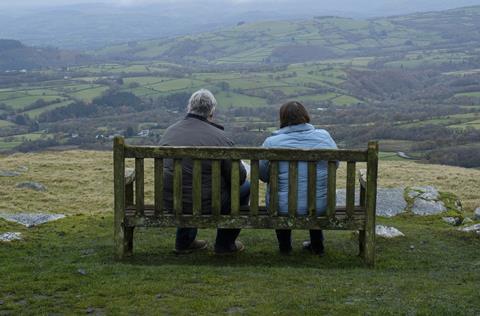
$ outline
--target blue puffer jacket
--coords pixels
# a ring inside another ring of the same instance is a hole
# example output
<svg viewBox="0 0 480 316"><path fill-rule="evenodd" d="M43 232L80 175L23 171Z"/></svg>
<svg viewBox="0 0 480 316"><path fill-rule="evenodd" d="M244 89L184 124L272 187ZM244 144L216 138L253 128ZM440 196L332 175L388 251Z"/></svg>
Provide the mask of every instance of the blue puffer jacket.
<svg viewBox="0 0 480 316"><path fill-rule="evenodd" d="M300 124L298 125L288 126L275 132L263 142L262 147L271 148L292 148L315 149L336 149L337 145L326 130L320 129L316 129L310 124ZM317 199L316 206L318 215L324 215L327 205L326 197L327 193L327 162L323 161L317 164L317 190L316 195ZM308 181L308 166L306 162L300 162L298 166L298 195L297 210L298 214L307 215L307 205L308 191L307 187ZM279 210L281 214L288 214L288 162L279 162ZM269 182L269 161L260 161L260 179L265 182ZM267 189L266 198L267 208L269 201L269 187Z"/></svg>

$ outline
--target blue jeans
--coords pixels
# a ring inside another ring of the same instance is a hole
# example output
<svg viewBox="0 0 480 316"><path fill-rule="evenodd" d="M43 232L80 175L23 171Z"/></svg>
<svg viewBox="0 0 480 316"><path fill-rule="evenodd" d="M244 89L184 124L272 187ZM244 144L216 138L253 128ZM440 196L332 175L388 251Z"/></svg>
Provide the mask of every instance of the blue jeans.
<svg viewBox="0 0 480 316"><path fill-rule="evenodd" d="M217 233L215 245L215 249L218 251L226 251L235 249L235 241L238 236L240 232L240 229L217 229ZM195 239L197 235L198 229L196 228L178 228L176 234L176 249L181 250L187 249ZM250 181L245 181L240 187L240 206L248 206L250 194ZM222 202L222 212L230 209L230 200Z"/></svg>

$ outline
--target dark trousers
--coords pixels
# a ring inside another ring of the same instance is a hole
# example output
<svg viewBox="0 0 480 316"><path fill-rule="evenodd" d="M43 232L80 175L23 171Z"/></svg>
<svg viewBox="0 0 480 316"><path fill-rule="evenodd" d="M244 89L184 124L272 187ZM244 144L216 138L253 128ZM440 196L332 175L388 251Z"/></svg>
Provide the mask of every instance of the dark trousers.
<svg viewBox="0 0 480 316"><path fill-rule="evenodd" d="M277 239L279 244L280 251L287 251L292 248L291 243L291 230L283 229L285 230L276 230ZM324 239L322 230L310 230L310 237L311 245L312 249L318 251L323 250L323 241Z"/></svg>
<svg viewBox="0 0 480 316"><path fill-rule="evenodd" d="M217 229L217 233L215 245L215 250L229 250L234 249L235 245L235 241L240 233L240 229ZM198 229L196 228L178 228L176 235L176 249L181 250L187 249L190 245L195 239L197 235ZM245 183L240 186L240 206L248 206L250 193L250 185L249 181L245 181ZM230 201L225 201L227 202L222 203L222 211L230 209Z"/></svg>

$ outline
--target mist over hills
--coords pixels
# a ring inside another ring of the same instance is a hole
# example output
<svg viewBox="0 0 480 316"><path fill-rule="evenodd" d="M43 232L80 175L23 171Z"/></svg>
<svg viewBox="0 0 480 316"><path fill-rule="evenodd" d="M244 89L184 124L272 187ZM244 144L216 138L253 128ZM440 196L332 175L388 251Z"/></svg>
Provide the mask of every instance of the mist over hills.
<svg viewBox="0 0 480 316"><path fill-rule="evenodd" d="M216 0L194 1L158 1L148 2L138 5L119 5L112 2L82 3L78 0L73 2L68 1L45 2L41 5L33 1L21 1L7 6L0 4L0 38L14 38L31 45L46 46L50 45L65 48L85 49L102 47L115 43L173 36L216 30L224 27L236 25L240 21L251 22L265 20L307 19L316 16L332 15L346 17L364 18L376 16L396 15L422 11L434 11L479 4L479 0L436 1L432 0L417 1L403 0L388 1L378 0L368 1L340 0L333 3L327 3L311 0L289 1L226 1Z"/></svg>

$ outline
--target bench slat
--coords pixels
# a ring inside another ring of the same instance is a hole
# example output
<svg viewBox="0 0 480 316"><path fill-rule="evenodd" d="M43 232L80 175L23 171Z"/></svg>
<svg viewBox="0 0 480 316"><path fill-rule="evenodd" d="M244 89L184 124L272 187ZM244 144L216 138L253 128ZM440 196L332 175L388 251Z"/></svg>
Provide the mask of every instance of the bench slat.
<svg viewBox="0 0 480 316"><path fill-rule="evenodd" d="M309 161L308 164L308 214L313 217L316 216L316 200L317 166L317 162L311 161Z"/></svg>
<svg viewBox="0 0 480 316"><path fill-rule="evenodd" d="M247 159L277 161L285 160L308 161L348 161L367 162L367 150L330 150L308 149L266 148L228 147L162 147L140 146L125 146L125 158L170 158L172 159L182 157L186 158L206 160L215 159L236 160Z"/></svg>
<svg viewBox="0 0 480 316"><path fill-rule="evenodd" d="M140 214L143 214L144 208L144 159L140 158L136 158L135 161L135 173L136 177L135 182L135 199L137 212Z"/></svg>
<svg viewBox="0 0 480 316"><path fill-rule="evenodd" d="M157 157L154 161L154 191L155 213L158 215L162 214L163 210L163 194L164 188L163 169L164 165L163 163L163 159Z"/></svg>
<svg viewBox="0 0 480 316"><path fill-rule="evenodd" d="M183 205L182 196L183 192L181 191L183 190L182 185L182 160L180 159L174 159L174 167L173 190L173 207L176 215L179 216L182 214Z"/></svg>
<svg viewBox="0 0 480 316"><path fill-rule="evenodd" d="M250 169L251 169L250 180L251 184L250 189L250 213L255 216L258 215L259 205L259 161L257 160L251 160Z"/></svg>
<svg viewBox="0 0 480 316"><path fill-rule="evenodd" d="M277 161L270 161L269 164L270 171L269 178L269 185L270 189L269 194L269 207L270 213L272 216L276 216L278 212L278 184L279 166L279 162Z"/></svg>
<svg viewBox="0 0 480 316"><path fill-rule="evenodd" d="M353 216L353 212L355 204L355 170L356 166L355 162L348 162L347 165L347 173L346 194L346 206L347 212L349 216Z"/></svg>
<svg viewBox="0 0 480 316"><path fill-rule="evenodd" d="M246 228L269 229L323 229L346 230L359 230L364 229L366 217L364 212L355 214L353 218L348 217L346 212L338 212L335 222L325 216L312 218L307 216L299 216L295 217L283 216L271 216L266 213L260 214L257 216L251 216L247 213L236 216L230 215L211 216L207 215L196 216L190 215L175 216L174 214L165 214L160 217L134 216L127 216L126 219L127 226L138 226L178 227L219 228Z"/></svg>
<svg viewBox="0 0 480 316"><path fill-rule="evenodd" d="M214 215L220 215L221 207L221 161L219 160L213 160L212 163L212 211Z"/></svg>
<svg viewBox="0 0 480 316"><path fill-rule="evenodd" d="M231 163L231 195L230 193L231 199L231 214L233 215L237 215L239 214L240 202L240 197L239 193L240 187L240 161L238 160L233 160Z"/></svg>
<svg viewBox="0 0 480 316"><path fill-rule="evenodd" d="M200 160L194 160L193 164L192 183L193 204L192 206L194 215L199 215L201 214L202 204L202 161Z"/></svg>
<svg viewBox="0 0 480 316"><path fill-rule="evenodd" d="M331 218L335 216L336 202L336 179L337 165L336 161L329 161L328 164L328 172L327 205L327 215L330 219Z"/></svg>
<svg viewBox="0 0 480 316"><path fill-rule="evenodd" d="M295 216L296 214L297 207L298 185L298 165L297 161L293 161L289 162L289 170L288 203L288 211L290 216Z"/></svg>

